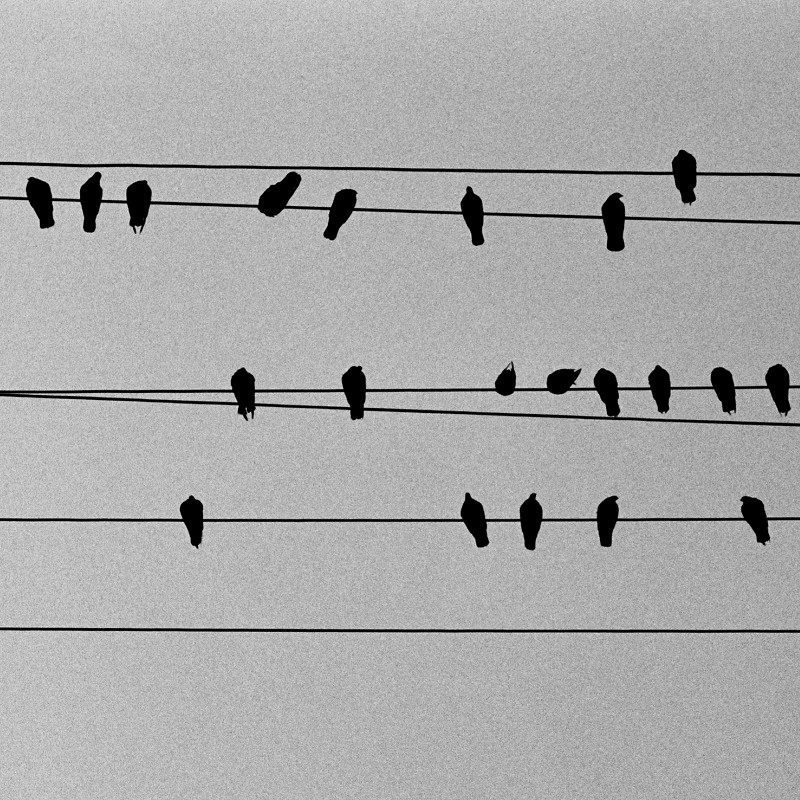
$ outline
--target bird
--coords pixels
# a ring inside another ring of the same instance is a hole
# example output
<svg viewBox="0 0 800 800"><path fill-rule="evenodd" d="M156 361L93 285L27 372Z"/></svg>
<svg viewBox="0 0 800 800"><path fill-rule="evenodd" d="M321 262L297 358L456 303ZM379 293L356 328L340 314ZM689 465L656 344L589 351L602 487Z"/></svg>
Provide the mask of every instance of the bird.
<svg viewBox="0 0 800 800"><path fill-rule="evenodd" d="M672 161L672 171L676 187L679 191L684 204L692 204L696 199L695 193L697 169L696 158L686 151L681 149Z"/></svg>
<svg viewBox="0 0 800 800"><path fill-rule="evenodd" d="M582 369L577 369L563 368L555 371L549 374L546 380L546 385L549 392L558 395L566 393L576 381Z"/></svg>
<svg viewBox="0 0 800 800"><path fill-rule="evenodd" d="M461 517L470 532L475 539L476 544L479 548L487 546L489 542L487 534L487 524L484 509L480 502L472 498L470 494L466 492L464 502L461 509Z"/></svg>
<svg viewBox="0 0 800 800"><path fill-rule="evenodd" d="M608 370L601 368L596 374L594 378L594 385L601 399L605 404L608 417L616 417L620 414L618 385L616 377L613 373Z"/></svg>
<svg viewBox="0 0 800 800"><path fill-rule="evenodd" d="M601 213L607 236L607 250L616 252L621 251L625 248L623 235L625 220L625 206L620 199L623 196L619 193L614 193L608 197L601 209Z"/></svg>
<svg viewBox="0 0 800 800"><path fill-rule="evenodd" d="M461 209L463 217L471 233L472 239L472 244L476 246L484 244L484 239L482 231L483 226L484 214L483 204L481 199L478 195L474 193L471 187L467 186L465 194L461 201Z"/></svg>
<svg viewBox="0 0 800 800"><path fill-rule="evenodd" d="M101 176L101 172L96 172L81 186L79 197L84 218L83 229L86 232L95 232L96 228L96 221L101 205L103 194L103 190L100 182Z"/></svg>
<svg viewBox="0 0 800 800"><path fill-rule="evenodd" d="M730 371L722 367L717 367L711 371L711 380L712 386L718 398L722 405L723 412L729 413L736 412L735 386L733 377Z"/></svg>
<svg viewBox="0 0 800 800"><path fill-rule="evenodd" d="M246 422L248 420L247 413L250 412L252 418L254 418L255 404L255 378L244 367L240 367L231 377L231 386L238 405L238 414L243 416Z"/></svg>
<svg viewBox="0 0 800 800"><path fill-rule="evenodd" d="M356 205L357 191L350 189L342 189L335 193L329 212L328 223L323 235L330 240L335 240L340 229L350 217Z"/></svg>
<svg viewBox="0 0 800 800"><path fill-rule="evenodd" d="M263 214L269 217L275 217L286 207L289 201L301 182L301 177L297 172L291 171L278 182L268 187L261 195L258 202L258 210Z"/></svg>
<svg viewBox="0 0 800 800"><path fill-rule="evenodd" d="M780 414L786 416L791 409L789 401L789 394L790 380L789 373L783 365L776 364L768 369L765 378L768 387L772 398Z"/></svg>
<svg viewBox="0 0 800 800"><path fill-rule="evenodd" d="M659 413L667 413L669 410L669 403L671 392L671 383L669 373L658 364L648 376L649 385Z"/></svg>
<svg viewBox="0 0 800 800"><path fill-rule="evenodd" d="M26 194L29 202L39 219L40 229L50 228L54 226L53 210L53 202L51 189L49 183L33 177L29 177L26 187Z"/></svg>
<svg viewBox="0 0 800 800"><path fill-rule="evenodd" d="M598 506L597 511L597 523L601 547L611 547L612 543L612 535L619 516L619 510L617 502L618 496L610 496L602 501Z"/></svg>
<svg viewBox="0 0 800 800"><path fill-rule="evenodd" d="M148 215L152 197L152 191L146 180L140 180L128 186L126 192L126 200L130 217L130 224L135 234L137 225L140 233L143 229Z"/></svg>
<svg viewBox="0 0 800 800"><path fill-rule="evenodd" d="M180 506L180 513L189 533L191 544L198 548L202 541L203 523L203 503L190 495Z"/></svg>
<svg viewBox="0 0 800 800"><path fill-rule="evenodd" d="M513 360L498 376L495 381L495 388L498 394L502 396L509 396L514 393L516 385L516 375L513 363Z"/></svg>
<svg viewBox="0 0 800 800"><path fill-rule="evenodd" d="M366 379L361 366L351 366L342 376L342 384L344 392L350 408L350 416L351 420L363 419L364 415L364 407L366 395Z"/></svg>
<svg viewBox="0 0 800 800"><path fill-rule="evenodd" d="M535 550L536 539L541 527L543 515L542 507L536 498L536 493L531 493L527 500L524 501L520 507L520 521L523 534L524 542L526 549Z"/></svg>
<svg viewBox="0 0 800 800"><path fill-rule="evenodd" d="M753 530L756 535L757 542L765 545L770 539L768 532L768 519L763 502L757 498L746 496L741 497L741 512L743 517Z"/></svg>

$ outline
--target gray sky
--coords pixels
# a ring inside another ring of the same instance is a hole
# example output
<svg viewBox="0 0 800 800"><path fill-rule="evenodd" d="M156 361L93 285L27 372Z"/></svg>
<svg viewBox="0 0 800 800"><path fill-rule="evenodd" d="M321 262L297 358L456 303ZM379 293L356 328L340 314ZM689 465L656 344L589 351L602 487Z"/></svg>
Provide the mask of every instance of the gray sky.
<svg viewBox="0 0 800 800"><path fill-rule="evenodd" d="M786 797L796 782L797 649L792 636L230 636L5 633L0 654L0 795L18 798L562 798ZM0 77L0 151L5 159L615 169L667 169L678 148L694 153L700 170L797 170L798 10L792 3L494 3L208 3L167 10L158 3L7 3ZM758 383L776 361L800 379L795 291L796 228L627 223L625 252L609 253L600 221L487 219L484 247L474 248L459 217L354 214L335 243L324 240L325 214L290 210L270 221L255 211L153 207L142 235L132 235L124 206L103 206L95 235L83 234L78 205L56 205L56 227L42 232L27 203L1 204L0 371L7 388L228 387L231 373L245 365L261 387L337 387L350 364L363 365L369 386L487 386L512 358L520 385L540 385L556 367L583 367L583 387L602 365L625 385L642 384L657 362L680 384L706 383L713 366L727 366L739 383ZM5 526L0 604L6 625L426 627L799 627L795 524L774 522L765 548L742 523L619 525L611 550L600 549L593 525L545 525L535 553L525 551L517 525L494 525L481 551L462 526L209 526L197 552L182 526ZM600 499L616 493L624 516L736 516L743 493L761 497L772 516L797 514L797 434L788 429L369 414L357 424L344 412L260 409L247 425L232 409L6 399L0 404L1 474L6 515L173 516L190 492L203 501L207 516L457 516L465 490L484 503L488 516L512 516L533 490L549 516L592 516ZM791 180L700 178L696 205L684 207L670 177L408 175L305 172L295 202L326 205L340 188L356 188L360 205L456 209L468 183L491 210L597 214L608 194L620 191L630 215L798 218L800 183ZM123 198L128 183L147 178L156 199L252 202L283 172L103 170L105 198ZM373 397L375 404L602 414L597 396L517 395ZM74 196L92 170L1 168L3 194L22 194L29 174L49 181L56 196ZM674 394L672 415L723 418L713 393ZM740 419L779 419L767 392L740 392ZM622 414L656 415L650 396L622 394Z"/></svg>

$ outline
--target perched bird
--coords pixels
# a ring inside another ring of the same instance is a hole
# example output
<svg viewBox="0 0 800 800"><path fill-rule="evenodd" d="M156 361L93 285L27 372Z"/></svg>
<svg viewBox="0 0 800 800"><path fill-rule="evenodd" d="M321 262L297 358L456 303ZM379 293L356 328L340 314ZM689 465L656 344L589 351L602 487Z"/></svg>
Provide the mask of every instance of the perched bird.
<svg viewBox="0 0 800 800"><path fill-rule="evenodd" d="M342 189L335 194L331 207L329 211L328 223L323 235L330 240L335 240L340 229L350 217L356 205L357 191L350 189Z"/></svg>
<svg viewBox="0 0 800 800"><path fill-rule="evenodd" d="M546 381L546 385L549 392L558 395L566 393L576 381L582 369L574 369L564 368L555 371L549 374Z"/></svg>
<svg viewBox="0 0 800 800"><path fill-rule="evenodd" d="M789 401L789 393L790 379L788 371L780 364L776 364L769 368L765 377L771 396L780 414L786 416L791 409Z"/></svg>
<svg viewBox="0 0 800 800"><path fill-rule="evenodd" d="M473 245L481 245L485 242L482 231L484 218L483 204L480 197L474 193L471 187L467 186L466 193L461 201L461 209L463 217L471 233Z"/></svg>
<svg viewBox="0 0 800 800"><path fill-rule="evenodd" d="M96 172L81 186L79 196L84 218L83 229L86 232L95 232L96 228L96 221L101 205L103 194L103 190L100 182L101 176L101 172Z"/></svg>
<svg viewBox="0 0 800 800"><path fill-rule="evenodd" d="M261 213L269 217L275 217L286 207L289 201L301 182L301 177L297 172L291 171L283 178L278 182L268 187L259 198L258 209Z"/></svg>
<svg viewBox="0 0 800 800"><path fill-rule="evenodd" d="M672 161L672 171L676 187L679 191L684 204L692 204L696 199L694 190L697 182L697 169L696 158L686 151L681 149Z"/></svg>
<svg viewBox="0 0 800 800"><path fill-rule="evenodd" d="M487 534L487 524L484 509L481 503L471 497L469 493L466 493L464 502L461 509L461 517L468 529L475 539L477 547L481 548L487 546L489 542Z"/></svg>
<svg viewBox="0 0 800 800"><path fill-rule="evenodd" d="M539 502L537 501L535 493L531 493L528 499L524 501L520 507L520 520L526 549L535 550L536 539L541 527L543 516L543 511Z"/></svg>
<svg viewBox="0 0 800 800"><path fill-rule="evenodd" d="M730 371L722 367L717 367L711 371L711 380L712 386L718 398L722 405L723 412L729 413L736 412L735 386L733 377Z"/></svg>
<svg viewBox="0 0 800 800"><path fill-rule="evenodd" d="M351 366L342 376L342 385L347 400L350 407L350 414L351 420L363 419L364 415L364 407L366 395L366 379L361 366Z"/></svg>
<svg viewBox="0 0 800 800"><path fill-rule="evenodd" d="M594 385L601 399L605 404L608 417L616 417L620 414L618 385L616 377L613 373L608 370L601 368L596 374L594 378Z"/></svg>
<svg viewBox="0 0 800 800"><path fill-rule="evenodd" d="M33 177L29 177L26 187L26 194L29 202L39 219L40 229L50 228L54 226L53 210L53 202L51 189L48 183Z"/></svg>
<svg viewBox="0 0 800 800"><path fill-rule="evenodd" d="M667 413L669 410L669 403L671 392L671 383L669 373L658 364L648 376L649 385L659 413Z"/></svg>
<svg viewBox="0 0 800 800"><path fill-rule="evenodd" d="M615 193L610 195L601 208L601 212L603 221L607 235L607 249L610 251L622 251L625 246L623 236L625 220L625 208L624 203L619 199L623 196L619 193Z"/></svg>
<svg viewBox="0 0 800 800"><path fill-rule="evenodd" d="M513 361L497 376L495 383L495 388L498 394L502 396L509 396L514 393L516 385L516 376Z"/></svg>
<svg viewBox="0 0 800 800"><path fill-rule="evenodd" d="M741 512L743 517L753 530L756 535L757 542L765 545L770 539L768 532L768 519L763 502L757 498L746 496L741 497Z"/></svg>
<svg viewBox="0 0 800 800"><path fill-rule="evenodd" d="M203 523L203 503L190 495L180 506L180 513L189 533L191 544L198 548L202 541Z"/></svg>
<svg viewBox="0 0 800 800"><path fill-rule="evenodd" d="M248 411L254 419L255 403L255 378L243 366L231 376L231 386L236 400L238 404L238 414L243 416L246 422Z"/></svg>
<svg viewBox="0 0 800 800"><path fill-rule="evenodd" d="M137 225L141 233L147 218L152 198L152 192L146 180L140 180L128 186L126 192L126 200L130 217L130 224L135 234Z"/></svg>
<svg viewBox="0 0 800 800"><path fill-rule="evenodd" d="M597 512L597 523L601 547L611 547L612 543L612 534L619 516L619 510L617 502L618 496L610 496L604 500L598 505Z"/></svg>

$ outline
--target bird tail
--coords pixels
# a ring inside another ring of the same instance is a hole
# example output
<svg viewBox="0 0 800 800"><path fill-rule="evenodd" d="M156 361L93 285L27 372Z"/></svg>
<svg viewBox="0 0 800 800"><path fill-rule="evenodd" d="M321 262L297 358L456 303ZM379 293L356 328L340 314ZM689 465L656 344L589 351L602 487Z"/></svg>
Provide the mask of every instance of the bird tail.
<svg viewBox="0 0 800 800"><path fill-rule="evenodd" d="M696 196L694 190L691 188L681 190L681 196L683 204L691 204L696 201Z"/></svg>
<svg viewBox="0 0 800 800"><path fill-rule="evenodd" d="M244 417L245 421L249 420L248 419L247 414L247 408L244 404L238 406L238 414Z"/></svg>
<svg viewBox="0 0 800 800"><path fill-rule="evenodd" d="M610 417L617 417L620 413L620 409L618 401L614 400L609 400L606 405L607 411L607 415Z"/></svg>
<svg viewBox="0 0 800 800"><path fill-rule="evenodd" d="M607 250L614 252L618 252L624 250L625 245L622 236L609 236L607 242Z"/></svg>
<svg viewBox="0 0 800 800"><path fill-rule="evenodd" d="M92 233L96 231L96 224L94 220L85 219L84 221L83 228L84 232Z"/></svg>
<svg viewBox="0 0 800 800"><path fill-rule="evenodd" d="M351 407L350 414L351 420L356 420L364 418L364 407Z"/></svg>
<svg viewBox="0 0 800 800"><path fill-rule="evenodd" d="M337 236L338 232L338 228L329 223L325 230L323 235L327 239L331 240L335 240Z"/></svg>
<svg viewBox="0 0 800 800"><path fill-rule="evenodd" d="M52 216L47 217L40 218L40 229L44 229L49 228L54 226L54 220Z"/></svg>
<svg viewBox="0 0 800 800"><path fill-rule="evenodd" d="M482 231L472 231L472 244L476 246L483 245L485 241L483 236Z"/></svg>

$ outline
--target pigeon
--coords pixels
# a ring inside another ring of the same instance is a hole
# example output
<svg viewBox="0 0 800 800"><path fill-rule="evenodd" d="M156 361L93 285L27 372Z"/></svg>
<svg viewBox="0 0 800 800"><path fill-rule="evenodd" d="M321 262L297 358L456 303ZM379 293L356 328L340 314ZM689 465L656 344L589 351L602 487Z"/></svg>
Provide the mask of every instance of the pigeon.
<svg viewBox="0 0 800 800"><path fill-rule="evenodd" d="M675 184L681 195L682 203L691 205L696 199L695 193L697 168L696 160L691 154L684 150L680 150L672 161L672 171Z"/></svg>
<svg viewBox="0 0 800 800"><path fill-rule="evenodd" d="M620 415L619 398L619 391L616 376L608 370L601 368L596 374L594 378L594 385L601 399L605 404L608 417L616 417Z"/></svg>
<svg viewBox="0 0 800 800"><path fill-rule="evenodd" d="M736 412L735 386L732 374L726 369L722 367L717 367L711 371L711 380L712 386L718 398L722 405L723 412L729 413Z"/></svg>
<svg viewBox="0 0 800 800"><path fill-rule="evenodd" d="M671 383L669 373L659 365L657 365L648 376L648 380L653 397L660 413L667 413L669 410L669 401L671 393Z"/></svg>
<svg viewBox="0 0 800 800"><path fill-rule="evenodd" d="M625 220L625 207L620 198L623 196L619 193L615 193L610 195L601 208L601 212L603 221L607 235L607 249L610 251L622 251L625 247L623 235Z"/></svg>
<svg viewBox="0 0 800 800"><path fill-rule="evenodd" d="M770 539L768 532L768 519L763 502L757 498L746 496L741 497L741 512L743 517L753 530L756 535L757 542L765 545Z"/></svg>
<svg viewBox="0 0 800 800"><path fill-rule="evenodd" d="M247 413L250 412L252 418L254 418L255 404L255 378L243 366L231 376L231 386L238 405L238 414L243 416L246 422L248 420Z"/></svg>
<svg viewBox="0 0 800 800"><path fill-rule="evenodd" d="M485 240L482 232L484 216L483 204L481 198L475 194L470 186L467 186L466 193L461 201L461 210L465 221L471 233L473 246L483 245Z"/></svg>
<svg viewBox="0 0 800 800"><path fill-rule="evenodd" d="M103 190L100 182L101 176L101 172L96 172L80 187L80 201L84 217L83 230L86 232L95 232L96 228L96 221L101 205L103 194Z"/></svg>
<svg viewBox="0 0 800 800"><path fill-rule="evenodd" d="M535 550L536 539L541 527L543 515L543 511L539 502L537 501L535 493L531 493L528 499L524 501L520 507L520 520L526 549Z"/></svg>
<svg viewBox="0 0 800 800"><path fill-rule="evenodd" d="M487 534L487 524L484 509L481 503L471 497L469 493L466 493L464 502L461 509L461 516L469 531L475 539L477 547L481 548L487 546L489 542Z"/></svg>
<svg viewBox="0 0 800 800"><path fill-rule="evenodd" d="M342 384L346 398L350 407L350 414L351 420L363 419L364 415L364 407L366 395L366 379L361 366L351 366L342 376Z"/></svg>
<svg viewBox="0 0 800 800"><path fill-rule="evenodd" d="M190 495L180 506L180 513L189 533L191 544L198 548L202 541L203 521L203 503Z"/></svg>
<svg viewBox="0 0 800 800"><path fill-rule="evenodd" d="M128 186L126 192L126 200L130 217L130 224L135 234L137 225L141 233L148 215L152 197L152 192L146 180L140 180Z"/></svg>
<svg viewBox="0 0 800 800"><path fill-rule="evenodd" d="M258 209L261 213L269 217L275 217L286 207L289 201L301 182L301 177L297 172L291 171L282 179L278 182L268 187L259 198Z"/></svg>
<svg viewBox="0 0 800 800"><path fill-rule="evenodd" d="M29 177L26 187L26 194L29 202L39 219L40 229L50 228L54 226L53 210L53 202L51 189L48 183L33 177Z"/></svg>
<svg viewBox="0 0 800 800"><path fill-rule="evenodd" d="M766 382L773 400L780 414L786 416L791 409L789 401L789 393L790 379L788 371L780 364L776 364L769 368L765 376Z"/></svg>
<svg viewBox="0 0 800 800"><path fill-rule="evenodd" d="M611 547L612 543L612 535L619 516L619 510L617 502L618 496L610 496L604 500L598 505L597 512L597 523L601 547Z"/></svg>
<svg viewBox="0 0 800 800"><path fill-rule="evenodd" d="M495 388L498 394L502 396L509 396L514 393L516 384L516 375L512 361L498 376L495 382Z"/></svg>
<svg viewBox="0 0 800 800"><path fill-rule="evenodd" d="M549 374L546 381L547 389L553 394L559 395L567 392L576 381L582 369L574 369L564 368L555 371Z"/></svg>
<svg viewBox="0 0 800 800"><path fill-rule="evenodd" d="M323 235L330 240L335 240L340 229L350 217L356 205L357 191L350 189L342 189L335 194L329 213L328 223Z"/></svg>

